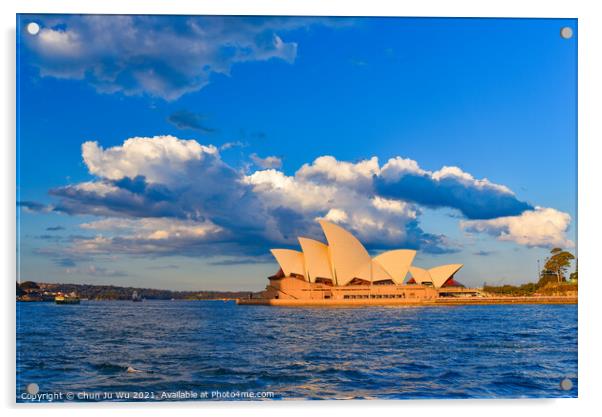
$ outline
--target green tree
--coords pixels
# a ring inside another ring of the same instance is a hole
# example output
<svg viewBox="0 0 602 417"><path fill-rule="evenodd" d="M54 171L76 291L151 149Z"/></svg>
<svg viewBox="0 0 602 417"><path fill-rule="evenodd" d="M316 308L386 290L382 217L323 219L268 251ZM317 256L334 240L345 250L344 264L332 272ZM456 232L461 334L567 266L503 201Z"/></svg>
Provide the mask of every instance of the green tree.
<svg viewBox="0 0 602 417"><path fill-rule="evenodd" d="M560 248L553 248L551 251L551 255L546 261L544 268L545 274L543 274L542 279L547 276L552 275L556 278L556 282L559 283L565 281L565 274L570 266L572 260L576 259L571 253Z"/></svg>

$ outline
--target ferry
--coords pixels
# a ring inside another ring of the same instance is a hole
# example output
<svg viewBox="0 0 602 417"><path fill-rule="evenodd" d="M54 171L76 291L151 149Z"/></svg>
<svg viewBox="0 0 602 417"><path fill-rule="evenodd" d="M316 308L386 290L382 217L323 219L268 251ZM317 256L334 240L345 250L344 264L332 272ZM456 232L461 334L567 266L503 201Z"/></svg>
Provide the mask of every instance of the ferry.
<svg viewBox="0 0 602 417"><path fill-rule="evenodd" d="M59 292L55 297L55 300L54 298L56 304L78 304L80 303L80 299L75 292L73 292L69 294L64 294Z"/></svg>

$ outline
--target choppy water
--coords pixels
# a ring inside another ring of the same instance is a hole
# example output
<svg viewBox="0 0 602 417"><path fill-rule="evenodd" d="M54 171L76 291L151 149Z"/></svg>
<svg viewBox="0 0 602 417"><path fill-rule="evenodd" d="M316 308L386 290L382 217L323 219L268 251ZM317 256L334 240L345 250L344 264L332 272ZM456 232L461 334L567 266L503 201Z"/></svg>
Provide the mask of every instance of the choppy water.
<svg viewBox="0 0 602 417"><path fill-rule="evenodd" d="M577 397L577 307L573 305L470 306L409 308L285 308L238 306L234 302L204 301L84 302L79 305L56 305L52 303L17 303L17 401L24 401L23 394L30 383L38 384L40 393L112 393L124 399L153 398L185 392L207 393L211 396L263 391L272 392L275 399L319 399L374 398L383 399L446 398ZM559 381L568 377L574 385L570 390L561 390ZM138 393L135 397L123 398L123 392ZM127 372L128 366L143 372Z"/></svg>

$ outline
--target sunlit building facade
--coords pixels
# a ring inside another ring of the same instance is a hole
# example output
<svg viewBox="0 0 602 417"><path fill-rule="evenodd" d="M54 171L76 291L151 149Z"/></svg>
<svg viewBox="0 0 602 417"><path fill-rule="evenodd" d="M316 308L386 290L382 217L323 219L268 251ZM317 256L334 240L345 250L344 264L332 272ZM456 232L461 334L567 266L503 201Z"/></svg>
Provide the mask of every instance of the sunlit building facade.
<svg viewBox="0 0 602 417"><path fill-rule="evenodd" d="M468 289L454 279L455 274L462 268L462 264L444 265L428 269L412 266L417 251L405 249L389 250L373 258L359 240L348 231L336 224L321 219L319 222L326 238L326 243L303 237L298 238L301 250L281 249L270 250L280 267L277 273L269 277L269 284L254 303L279 304L396 304L413 303L435 299L445 296L472 296L477 294L474 290ZM280 300L278 303L266 301Z"/></svg>

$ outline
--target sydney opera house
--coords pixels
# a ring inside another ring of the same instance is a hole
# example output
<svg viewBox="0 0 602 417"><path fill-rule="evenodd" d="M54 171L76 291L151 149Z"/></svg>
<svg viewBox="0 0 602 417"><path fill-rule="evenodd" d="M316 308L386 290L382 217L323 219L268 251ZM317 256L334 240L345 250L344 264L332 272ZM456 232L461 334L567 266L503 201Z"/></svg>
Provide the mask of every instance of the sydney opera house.
<svg viewBox="0 0 602 417"><path fill-rule="evenodd" d="M404 249L390 250L372 258L358 239L339 225L321 220L319 222L326 238L327 244L316 240L300 237L299 242L301 251L286 249L276 249L270 250L280 267L277 273L269 278L269 283L258 299L240 300L241 304L293 305L300 304L314 305L343 304L376 304L381 305L418 303L443 297L457 296L475 296L477 291L465 287L454 279L454 275L462 268L463 264L453 264L424 269L412 265L416 251Z"/></svg>

